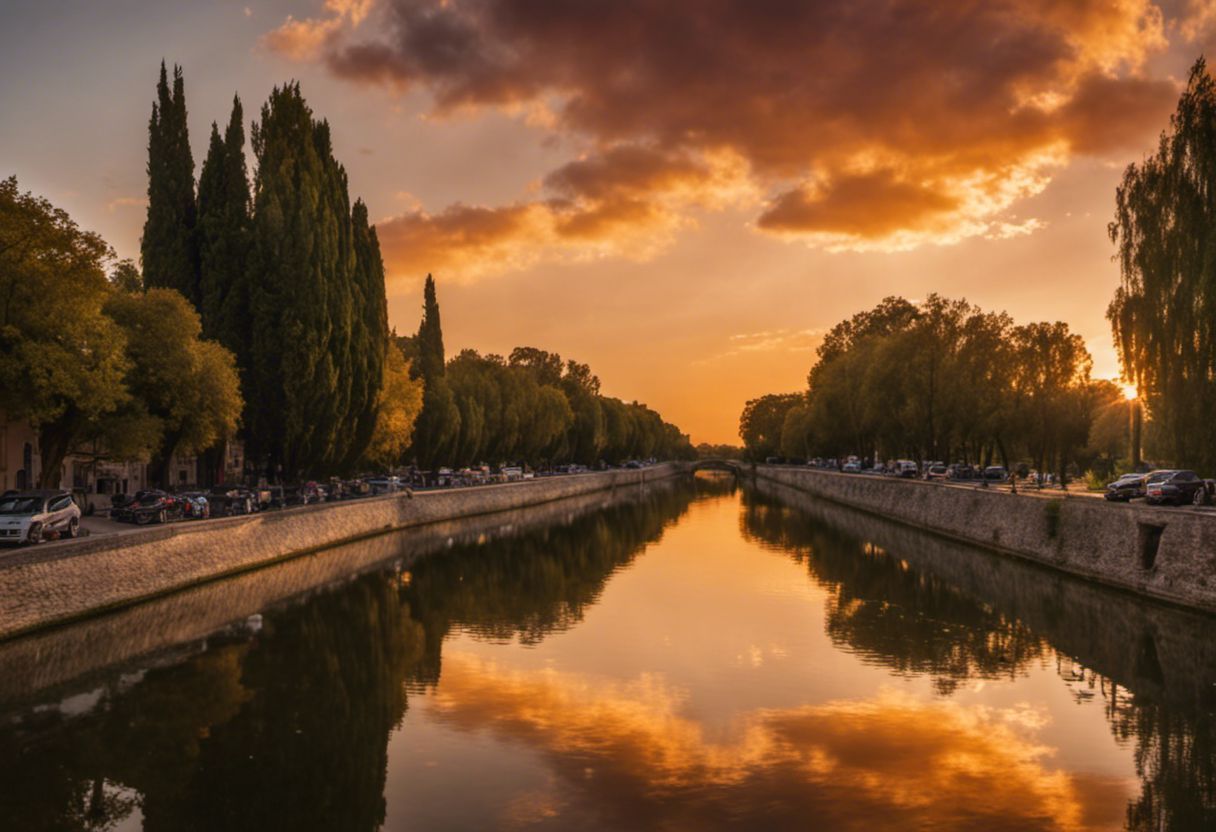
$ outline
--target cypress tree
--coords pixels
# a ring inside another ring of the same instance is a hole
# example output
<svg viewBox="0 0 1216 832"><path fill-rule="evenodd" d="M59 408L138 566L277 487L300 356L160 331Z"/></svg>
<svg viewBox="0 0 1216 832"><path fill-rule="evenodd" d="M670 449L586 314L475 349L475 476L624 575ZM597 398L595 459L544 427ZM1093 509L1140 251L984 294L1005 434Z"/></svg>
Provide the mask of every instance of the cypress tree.
<svg viewBox="0 0 1216 832"><path fill-rule="evenodd" d="M415 427L414 456L425 469L443 463L454 450L460 431L460 412L454 397L446 382L444 350L440 314L433 277L428 274L424 285L424 314L417 337L418 357L417 373L424 381L423 407Z"/></svg>
<svg viewBox="0 0 1216 832"><path fill-rule="evenodd" d="M148 162L148 208L141 245L142 266L147 286L172 288L182 293L197 309L200 305L197 256L195 236L196 214L194 167L189 141L182 69L175 65L171 92L163 60L149 127Z"/></svg>
<svg viewBox="0 0 1216 832"><path fill-rule="evenodd" d="M328 123L315 121L295 82L273 91L251 133L257 162L247 277L251 330L246 398L246 429L251 457L290 477L308 472L329 473L353 463L366 447L374 427L375 398L381 383L387 333L382 265L374 232L366 224L366 209L358 205L353 220L345 171L333 156Z"/></svg>
<svg viewBox="0 0 1216 832"><path fill-rule="evenodd" d="M250 363L251 320L249 314L249 291L246 271L250 236L250 195L244 148L243 110L239 97L234 97L232 112L223 137L213 122L208 153L201 170L198 185L198 235L200 278L200 309L205 337L218 341L234 353L244 374Z"/></svg>
<svg viewBox="0 0 1216 832"><path fill-rule="evenodd" d="M352 289L356 314L352 351L350 423L352 432L352 443L346 462L347 467L356 464L371 440L375 428L377 413L376 402L383 376L388 339L387 310L384 279L384 268L375 227L369 226L367 206L358 199L352 208L352 233L355 267Z"/></svg>

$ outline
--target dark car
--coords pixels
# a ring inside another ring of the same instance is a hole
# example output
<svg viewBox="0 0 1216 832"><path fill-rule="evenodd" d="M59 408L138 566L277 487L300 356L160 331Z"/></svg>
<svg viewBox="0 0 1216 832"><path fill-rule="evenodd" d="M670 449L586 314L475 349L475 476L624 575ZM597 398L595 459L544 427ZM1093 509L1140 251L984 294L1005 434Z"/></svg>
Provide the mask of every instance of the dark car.
<svg viewBox="0 0 1216 832"><path fill-rule="evenodd" d="M1151 478L1146 485L1146 501L1151 504L1171 504L1180 505L1188 503L1203 505L1207 503L1209 496L1207 484L1195 472L1188 470L1161 472L1166 475L1155 479Z"/></svg>
<svg viewBox="0 0 1216 832"><path fill-rule="evenodd" d="M220 485L212 488L207 498L211 505L211 516L227 516L249 514L260 509L259 499L255 492L243 486Z"/></svg>
<svg viewBox="0 0 1216 832"><path fill-rule="evenodd" d="M162 523L181 518L184 513L184 501L161 490L143 490L136 493L131 501L121 506L111 509L110 517L115 520L143 525L155 522Z"/></svg>
<svg viewBox="0 0 1216 832"><path fill-rule="evenodd" d="M1145 495L1145 484L1148 478L1147 474L1125 474L1107 485L1103 497L1109 501L1121 501L1126 502Z"/></svg>

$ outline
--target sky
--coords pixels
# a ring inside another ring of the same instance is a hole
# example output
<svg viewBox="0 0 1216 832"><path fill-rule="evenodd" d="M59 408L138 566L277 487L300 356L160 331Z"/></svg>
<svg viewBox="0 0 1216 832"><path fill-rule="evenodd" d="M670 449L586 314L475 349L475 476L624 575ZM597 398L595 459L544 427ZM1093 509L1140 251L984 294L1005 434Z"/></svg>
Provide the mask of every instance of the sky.
<svg viewBox="0 0 1216 832"><path fill-rule="evenodd" d="M436 276L448 354L467 348L506 354L517 344L541 347L592 365L608 395L647 403L699 441L737 442L737 417L748 398L804 389L818 340L834 323L893 294L917 300L935 292L1010 313L1016 321L1063 320L1086 339L1099 378L1120 374L1104 312L1120 279L1107 231L1122 170L1153 150L1194 61L1216 40L1216 0L967 0L937 4L914 0L582 0L154 0L1 0L0 5L0 172L68 211L82 227L102 233L121 257L137 257L146 203L146 133L160 61L182 65L196 165L201 165L212 120L225 123L235 92L252 119L274 86L295 78L316 115L330 120L336 153L377 225L387 266L390 324L402 332L417 329L424 276Z"/></svg>

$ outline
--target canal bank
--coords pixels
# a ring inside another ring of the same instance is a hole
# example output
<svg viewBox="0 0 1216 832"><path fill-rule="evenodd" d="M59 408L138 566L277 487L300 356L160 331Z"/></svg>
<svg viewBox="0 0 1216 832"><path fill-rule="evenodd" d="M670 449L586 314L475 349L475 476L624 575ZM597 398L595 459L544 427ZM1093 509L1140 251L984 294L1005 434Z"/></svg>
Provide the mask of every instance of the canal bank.
<svg viewBox="0 0 1216 832"><path fill-rule="evenodd" d="M843 474L802 467L759 465L743 467L757 478L770 480L818 497L1008 555L1019 557L1097 582L1186 607L1216 614L1216 517L1186 510L1119 504L1077 496L1018 494L888 478Z"/></svg>
<svg viewBox="0 0 1216 832"><path fill-rule="evenodd" d="M0 551L0 640L92 616L304 555L325 552L341 545L405 529L516 510L661 480L683 473L686 467L672 463L643 468L541 478L512 484L393 495L192 523L177 523L112 537Z"/></svg>

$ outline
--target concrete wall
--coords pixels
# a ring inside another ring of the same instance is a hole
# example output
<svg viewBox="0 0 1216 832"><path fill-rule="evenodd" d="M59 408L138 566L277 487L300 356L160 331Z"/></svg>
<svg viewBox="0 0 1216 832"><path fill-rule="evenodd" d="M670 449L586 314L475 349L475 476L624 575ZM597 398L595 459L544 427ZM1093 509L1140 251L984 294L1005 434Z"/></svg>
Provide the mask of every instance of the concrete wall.
<svg viewBox="0 0 1216 832"><path fill-rule="evenodd" d="M1199 511L1111 503L1090 497L1039 494L1020 494L889 478L842 474L801 467L758 465L745 468L759 478L771 480L826 499L1007 554L1018 556L1079 576L1185 606L1216 613L1216 515ZM1155 558L1146 556L1156 529L1160 530Z"/></svg>
<svg viewBox="0 0 1216 832"><path fill-rule="evenodd" d="M510 484L419 493L410 498L402 494L194 523L184 522L118 535L0 552L0 639L63 623L290 558L394 530L527 507L675 476L685 469L678 464L667 464L648 468L546 478Z"/></svg>

